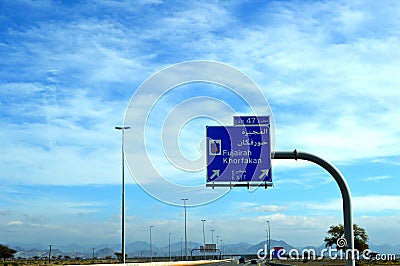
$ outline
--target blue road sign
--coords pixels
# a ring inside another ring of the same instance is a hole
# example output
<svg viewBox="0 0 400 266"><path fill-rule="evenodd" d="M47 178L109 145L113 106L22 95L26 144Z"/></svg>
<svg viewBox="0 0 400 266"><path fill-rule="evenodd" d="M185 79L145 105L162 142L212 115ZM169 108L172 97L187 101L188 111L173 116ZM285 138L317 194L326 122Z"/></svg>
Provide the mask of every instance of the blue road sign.
<svg viewBox="0 0 400 266"><path fill-rule="evenodd" d="M235 116L234 115L233 120L234 125L270 125L270 116Z"/></svg>
<svg viewBox="0 0 400 266"><path fill-rule="evenodd" d="M209 126L206 128L207 144L206 153L207 151L207 182L272 182L271 169L271 159L270 136L269 126L258 125L251 125L249 126Z"/></svg>

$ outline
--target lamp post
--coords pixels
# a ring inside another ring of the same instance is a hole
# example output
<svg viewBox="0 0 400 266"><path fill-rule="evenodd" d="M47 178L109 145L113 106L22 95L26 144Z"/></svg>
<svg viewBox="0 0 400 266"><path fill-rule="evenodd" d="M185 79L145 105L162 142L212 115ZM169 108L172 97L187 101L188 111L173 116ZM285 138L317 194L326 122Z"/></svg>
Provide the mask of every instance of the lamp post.
<svg viewBox="0 0 400 266"><path fill-rule="evenodd" d="M152 228L155 227L151 225L150 228L150 262L152 262L152 233L151 235L152 232Z"/></svg>
<svg viewBox="0 0 400 266"><path fill-rule="evenodd" d="M264 246L265 250L264 248L264 254L266 255L267 261L268 259L269 250L268 245L268 231L269 230L265 229L266 235L266 244Z"/></svg>
<svg viewBox="0 0 400 266"><path fill-rule="evenodd" d="M125 186L124 167L124 131L131 128L128 126L116 126L115 129L123 131L122 132L122 143L121 147L122 159L122 240L121 249L122 261L125 265Z"/></svg>
<svg viewBox="0 0 400 266"><path fill-rule="evenodd" d="M171 233L169 233L169 261L171 261Z"/></svg>
<svg viewBox="0 0 400 266"><path fill-rule="evenodd" d="M270 224L269 220L265 221L267 222L268 228L267 227L268 232L267 247L268 250L267 255L268 253L267 258L269 258L270 248Z"/></svg>
<svg viewBox="0 0 400 266"><path fill-rule="evenodd" d="M217 243L215 244L215 248L218 249L218 238L219 236L216 236L217 237ZM221 251L220 251L221 252ZM221 254L221 253L220 253Z"/></svg>
<svg viewBox="0 0 400 266"><path fill-rule="evenodd" d="M222 259L224 251L223 253L223 241L221 238L220 242L220 246L221 250L220 248L221 254L221 259Z"/></svg>
<svg viewBox="0 0 400 266"><path fill-rule="evenodd" d="M214 231L216 230L212 229L211 231L212 235L212 244L214 244ZM213 259L216 252L215 249L213 253L212 252L213 258L211 259ZM213 246L212 248L214 248Z"/></svg>
<svg viewBox="0 0 400 266"><path fill-rule="evenodd" d="M49 248L48 262L50 263L51 259L51 256L52 246L50 243Z"/></svg>
<svg viewBox="0 0 400 266"><path fill-rule="evenodd" d="M182 244L183 240L182 236L181 239L181 259L183 262L183 253L182 255L183 251Z"/></svg>
<svg viewBox="0 0 400 266"><path fill-rule="evenodd" d="M186 209L186 202L188 199L186 198L184 198L180 200L183 200L184 204L184 223L185 233L184 231L185 237L185 248L186 262L188 259L188 252L187 235L187 226Z"/></svg>
<svg viewBox="0 0 400 266"><path fill-rule="evenodd" d="M206 254L205 249L206 251L205 240L205 226L204 228L205 222L207 220L203 219L201 220L203 224L203 246L204 260L206 260Z"/></svg>

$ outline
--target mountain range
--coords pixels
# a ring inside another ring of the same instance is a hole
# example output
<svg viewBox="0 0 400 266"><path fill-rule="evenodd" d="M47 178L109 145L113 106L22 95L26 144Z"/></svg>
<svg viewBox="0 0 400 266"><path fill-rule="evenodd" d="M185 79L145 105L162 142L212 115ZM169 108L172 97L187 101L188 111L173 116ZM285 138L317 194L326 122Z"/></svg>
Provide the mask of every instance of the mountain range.
<svg viewBox="0 0 400 266"><path fill-rule="evenodd" d="M115 257L114 252L120 252L121 244L103 244L90 247L77 244L70 244L66 245L52 246L51 256L60 257L68 256L73 258L77 257L82 258L92 258L93 256L97 258ZM15 242L7 243L7 246L16 250L17 252L13 257L31 258L35 256L40 257L47 257L49 252L49 245L45 245L36 243L30 244ZM266 243L265 240L255 245L243 242L235 244L225 244L221 247L217 247L225 254L235 254L239 255L252 254L256 254L259 249L263 249ZM160 256L165 257L169 256L169 249L171 249L171 257L178 258L185 255L185 250L184 243L176 242L162 247L152 246L152 253L154 257ZM130 258L139 257L146 257L150 256L150 247L149 243L142 241L131 242L126 244L126 253ZM304 249L314 249L318 253L325 248L324 244L317 246L295 247L281 240L271 240L270 248L278 246L282 247L287 251L292 249L296 249L300 251ZM373 252L377 252L383 254L400 254L400 245L390 245L388 244L376 245L369 243L370 248ZM188 244L188 255L190 256L193 249L193 255L198 255L202 253L197 249L204 244L190 241Z"/></svg>

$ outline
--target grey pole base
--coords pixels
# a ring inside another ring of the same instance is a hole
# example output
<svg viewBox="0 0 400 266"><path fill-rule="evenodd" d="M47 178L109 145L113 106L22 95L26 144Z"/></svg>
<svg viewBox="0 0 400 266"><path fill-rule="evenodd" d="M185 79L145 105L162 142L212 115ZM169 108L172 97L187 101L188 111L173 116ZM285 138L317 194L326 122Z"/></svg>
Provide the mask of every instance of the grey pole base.
<svg viewBox="0 0 400 266"><path fill-rule="evenodd" d="M349 188L347 183L345 179L336 167L327 161L319 157L309 153L301 152L295 150L292 152L276 151L272 156L273 159L293 159L297 160L299 159L309 161L319 165L330 173L337 183L341 192L342 196L343 204L344 226L344 236L347 242L346 250L350 250L354 251L354 237L353 232L352 211L351 196ZM346 258L346 266L355 266L354 252L349 252L350 256Z"/></svg>

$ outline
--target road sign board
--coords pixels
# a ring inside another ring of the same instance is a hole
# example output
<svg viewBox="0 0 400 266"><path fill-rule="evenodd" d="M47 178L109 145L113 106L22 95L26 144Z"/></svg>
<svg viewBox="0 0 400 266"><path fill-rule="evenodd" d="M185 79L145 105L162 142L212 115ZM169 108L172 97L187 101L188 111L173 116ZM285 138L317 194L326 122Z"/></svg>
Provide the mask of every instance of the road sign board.
<svg viewBox="0 0 400 266"><path fill-rule="evenodd" d="M206 128L207 144L206 153L207 151L207 182L272 182L271 169L271 158L270 135L269 126L257 125L250 126L209 126Z"/></svg>
<svg viewBox="0 0 400 266"><path fill-rule="evenodd" d="M238 125L270 125L270 116L234 116L233 118L233 122L235 126Z"/></svg>
<svg viewBox="0 0 400 266"><path fill-rule="evenodd" d="M200 246L200 251L203 252L216 252L217 248L216 249L216 244L207 244L206 242L205 247L205 249L203 245Z"/></svg>

